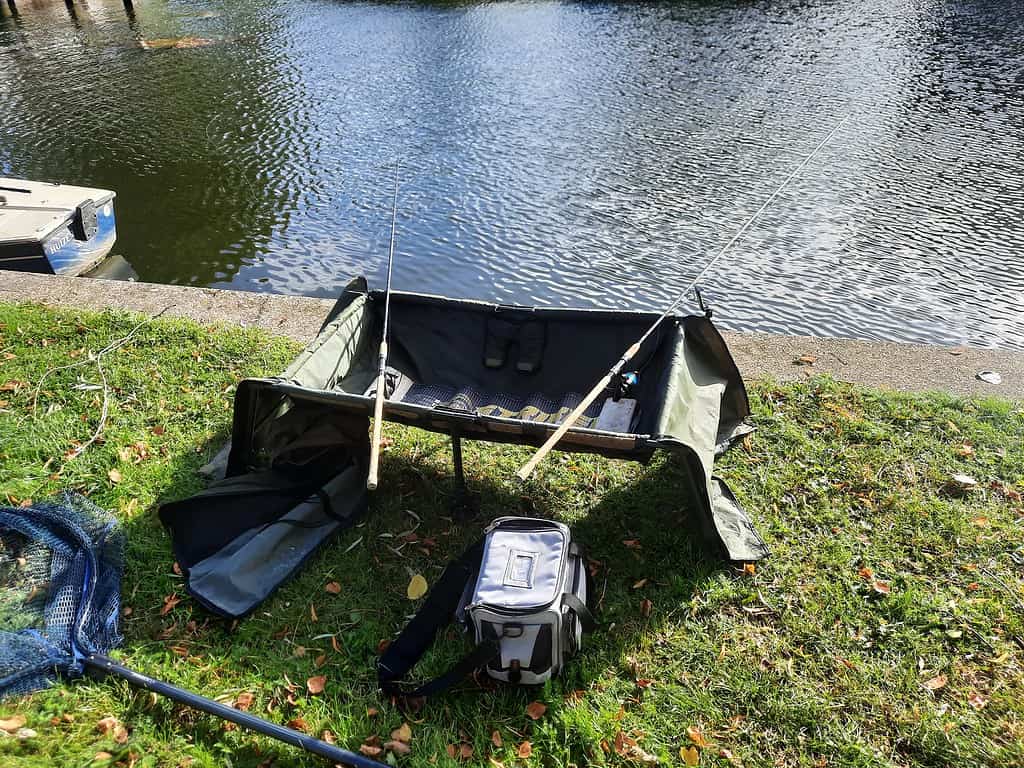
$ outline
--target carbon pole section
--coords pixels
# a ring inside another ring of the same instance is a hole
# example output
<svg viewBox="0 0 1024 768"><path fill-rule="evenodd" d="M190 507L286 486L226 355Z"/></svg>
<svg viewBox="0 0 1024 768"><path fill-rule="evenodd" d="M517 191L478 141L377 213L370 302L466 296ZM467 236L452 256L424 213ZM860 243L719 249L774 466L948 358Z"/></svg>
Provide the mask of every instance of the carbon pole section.
<svg viewBox="0 0 1024 768"><path fill-rule="evenodd" d="M396 161L395 172L395 184L387 278L385 296L385 308L381 342L379 350L379 362L375 396L374 420L370 451L370 460L366 486L368 490L374 491L378 485L378 469L383 416L383 405L385 397L385 375L388 353L387 341L389 326L389 310L396 227L396 223L399 187L399 165Z"/></svg>
<svg viewBox="0 0 1024 768"><path fill-rule="evenodd" d="M629 347L623 355L585 397L527 462L516 473L520 480L526 480L545 457L585 412L601 393L636 355L643 343L686 297L716 262L739 240L775 199L833 137L849 118L847 113L829 132L821 141L786 178L726 244L702 269L634 344Z"/></svg>
<svg viewBox="0 0 1024 768"><path fill-rule="evenodd" d="M224 720L328 759L334 763L341 763L359 768L390 768L382 763L337 747L295 730L275 724L261 718L214 701L192 692L142 674L121 665L106 657L91 654L82 661L91 669L123 679L133 686L151 691L191 708L202 711Z"/></svg>

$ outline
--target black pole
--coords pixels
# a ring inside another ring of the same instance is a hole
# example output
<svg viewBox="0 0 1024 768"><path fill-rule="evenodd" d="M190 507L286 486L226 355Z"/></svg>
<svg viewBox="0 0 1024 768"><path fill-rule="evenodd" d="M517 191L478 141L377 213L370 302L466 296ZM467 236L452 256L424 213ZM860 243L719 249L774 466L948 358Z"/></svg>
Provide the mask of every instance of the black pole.
<svg viewBox="0 0 1024 768"><path fill-rule="evenodd" d="M343 763L360 768L389 768L385 764L334 746L298 731L272 723L256 716L219 703L168 683L152 678L125 667L106 657L92 655L83 660L85 665L92 669L124 679L133 686L154 692L177 702L307 751L328 759L335 763Z"/></svg>

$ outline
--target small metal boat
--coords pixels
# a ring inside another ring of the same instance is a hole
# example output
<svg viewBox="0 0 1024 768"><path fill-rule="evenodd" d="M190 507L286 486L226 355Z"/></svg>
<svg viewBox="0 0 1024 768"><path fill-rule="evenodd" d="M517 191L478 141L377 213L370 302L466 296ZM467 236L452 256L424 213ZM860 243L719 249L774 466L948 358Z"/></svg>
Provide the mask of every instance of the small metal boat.
<svg viewBox="0 0 1024 768"><path fill-rule="evenodd" d="M107 190L31 181L0 177L0 269L77 276L97 266L107 255L113 246L116 236L113 200L115 193Z"/></svg>

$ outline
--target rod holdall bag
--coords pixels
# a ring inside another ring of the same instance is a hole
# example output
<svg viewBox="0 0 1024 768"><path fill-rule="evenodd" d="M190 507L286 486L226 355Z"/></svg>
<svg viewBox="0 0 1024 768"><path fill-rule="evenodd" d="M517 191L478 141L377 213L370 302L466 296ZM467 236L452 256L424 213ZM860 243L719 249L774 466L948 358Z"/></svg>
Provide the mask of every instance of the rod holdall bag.
<svg viewBox="0 0 1024 768"><path fill-rule="evenodd" d="M580 648L583 634L596 626L587 602L591 593L586 558L567 526L553 521L519 517L501 517L488 525L482 538L447 566L419 611L377 661L379 686L385 695L424 697L443 691L478 669L492 678L514 684L537 685L553 677ZM410 690L399 683L432 645L439 630L455 621L463 626L474 642L473 650L443 674Z"/></svg>

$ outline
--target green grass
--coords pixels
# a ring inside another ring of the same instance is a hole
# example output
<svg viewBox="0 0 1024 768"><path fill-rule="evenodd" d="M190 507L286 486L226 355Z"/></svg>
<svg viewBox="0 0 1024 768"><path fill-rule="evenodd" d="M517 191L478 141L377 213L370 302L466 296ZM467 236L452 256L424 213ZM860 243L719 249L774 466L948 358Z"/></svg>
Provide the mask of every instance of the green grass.
<svg viewBox="0 0 1024 768"><path fill-rule="evenodd" d="M1024 765L1024 509L1014 489L1024 488L1024 413L1018 403L864 391L821 379L793 385L759 384L751 389L757 433L721 459L719 466L774 551L751 573L705 556L679 500L680 471L662 457L644 467L579 455L556 455L523 487L511 478L528 451L473 442L466 446L467 474L480 499L481 521L508 512L556 516L571 523L599 562L600 628L561 679L538 690L466 686L405 717L376 695L373 665L379 642L393 636L416 606L404 596L411 573L435 580L444 563L479 533L480 523L456 524L450 517L450 454L444 437L388 425L381 488L363 525L343 533L251 617L235 625L213 619L185 596L155 510L160 502L184 497L201 486L196 471L228 435L233 386L241 377L281 371L297 348L252 331L213 329L162 319L143 326L131 342L103 359L111 388L111 414L101 441L68 458L95 430L102 403L94 365L48 376L32 413L35 384L46 370L79 359L127 333L139 319L127 315L56 312L32 306L0 305L0 388L0 422L0 499L16 503L73 487L121 516L129 540L121 660L142 671L228 702L252 693L252 710L282 724L299 719L312 734L328 731L348 749L411 722L411 755L396 757L400 765L488 764L488 756L505 765L623 764L621 733L665 764L682 764L679 751L697 731L709 743L699 751L700 765L873 766ZM22 714L37 736L0 738L0 763L17 766L319 765L316 759L109 680L66 683L0 706L0 717ZM427 675L466 651L463 639L451 631L421 666ZM126 744L97 728L110 715L127 727ZM948 484L954 472L974 476L979 487L962 494ZM437 541L429 547L386 537L415 527L417 535ZM323 695L308 695L304 681L320 673L328 679ZM449 745L472 745L469 761L449 758ZM533 699L548 705L536 723L524 712ZM533 757L520 761L515 752L522 741L532 742ZM164 616L160 611L170 594L183 599ZM337 596L323 589L332 580L342 585ZM946 684L932 691L924 683L941 677Z"/></svg>

